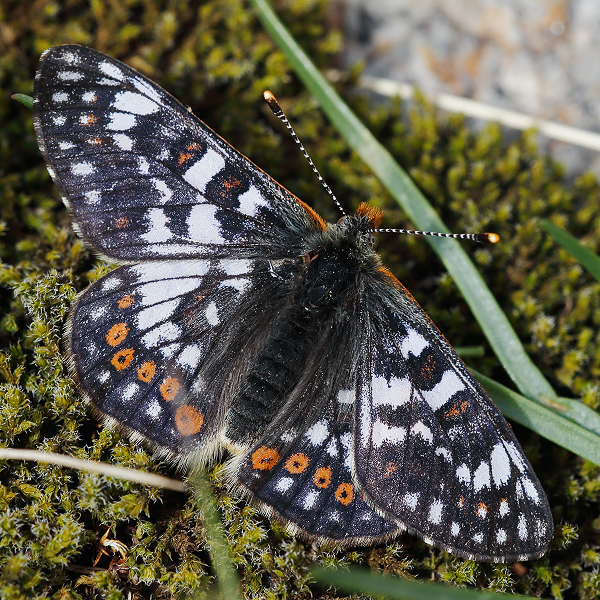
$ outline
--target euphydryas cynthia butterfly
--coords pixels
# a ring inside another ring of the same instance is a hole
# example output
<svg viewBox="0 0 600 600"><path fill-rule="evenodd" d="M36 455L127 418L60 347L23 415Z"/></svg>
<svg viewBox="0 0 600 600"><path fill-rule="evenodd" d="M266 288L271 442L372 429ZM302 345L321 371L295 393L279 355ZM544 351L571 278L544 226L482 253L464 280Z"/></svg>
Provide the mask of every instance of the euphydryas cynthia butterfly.
<svg viewBox="0 0 600 600"><path fill-rule="evenodd" d="M542 488L507 423L462 362L405 288L383 267L373 248L373 232L382 217L377 210L361 204L356 214L331 225L239 153L162 89L129 67L101 53L79 46L60 46L44 52L36 78L34 110L38 143L80 235L99 253L125 264L98 280L77 298L66 331L72 370L83 394L100 413L178 462L205 461L225 447L233 456L228 465L230 485L310 539L348 545L378 543L406 529L439 547L464 557L500 562L538 557L546 550L553 531L550 508Z"/></svg>

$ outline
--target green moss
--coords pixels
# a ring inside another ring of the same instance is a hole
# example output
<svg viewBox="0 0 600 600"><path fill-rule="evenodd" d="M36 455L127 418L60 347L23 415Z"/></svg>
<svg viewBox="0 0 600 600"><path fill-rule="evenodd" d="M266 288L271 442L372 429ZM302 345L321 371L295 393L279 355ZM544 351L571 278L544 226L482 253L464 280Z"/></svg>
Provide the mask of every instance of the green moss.
<svg viewBox="0 0 600 600"><path fill-rule="evenodd" d="M360 117L395 155L455 231L498 231L503 241L492 248L472 247L472 256L539 367L562 394L581 398L589 407L598 408L600 363L600 286L537 228L537 219L546 218L566 228L598 252L600 222L599 183L587 173L565 186L563 168L537 152L532 131L510 142L493 123L474 134L461 116L439 115L422 100L406 109L398 102L376 108L351 91L355 73L338 85ZM244 153L331 221L339 217L333 205L261 99L264 88L275 92L317 165L346 208L367 201L386 209L385 227L411 226L378 182L327 123L245 5L233 0L213 0L196 7L188 2L132 0L115 4L41 1L33 12L23 3L3 7L5 49L0 60L0 75L4 91L30 93L39 53L52 44L75 42L96 47L137 67L166 88ZM86 409L69 378L61 349L61 331L74 295L111 268L91 255L72 233L68 216L38 154L29 111L0 94L0 385L0 441L4 446L40 449L174 474L116 432L100 427ZM48 465L4 461L0 467L0 598L79 598L97 594L114 599L131 595L184 598L192 593L213 594L214 576L206 546L203 519L186 495L149 489L137 484ZM307 568L315 562L329 566L367 565L378 572L548 597L598 598L599 469L519 427L514 428L548 493L558 528L549 555L526 566L485 565L458 559L408 535L386 546L340 551L315 550L223 491L220 465L211 474L232 556L248 598L337 598L334 592L315 588ZM379 242L385 260L456 346L487 345L454 286L423 239L384 235ZM292 1L278 5L279 13L319 66L325 68L339 47L339 34L324 31L325 2ZM507 383L489 349L484 357L471 359L474 367ZM123 560L114 543L100 552L104 535L125 545L128 554Z"/></svg>

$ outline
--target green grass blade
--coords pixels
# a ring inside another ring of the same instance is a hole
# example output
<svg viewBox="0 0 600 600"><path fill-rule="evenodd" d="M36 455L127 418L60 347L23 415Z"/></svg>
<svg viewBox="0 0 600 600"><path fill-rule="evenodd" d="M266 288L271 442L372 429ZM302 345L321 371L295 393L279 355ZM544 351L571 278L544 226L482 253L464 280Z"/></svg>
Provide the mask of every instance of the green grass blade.
<svg viewBox="0 0 600 600"><path fill-rule="evenodd" d="M590 249L581 244L576 238L563 229L546 220L540 220L540 228L547 233L576 260L595 278L600 282L600 257Z"/></svg>
<svg viewBox="0 0 600 600"><path fill-rule="evenodd" d="M193 468L190 472L189 481L193 490L197 508L203 513L207 541L214 571L216 575L218 586L222 597L226 600L241 600L238 576L229 555L228 545L224 535L223 529L216 501L211 491L205 474Z"/></svg>
<svg viewBox="0 0 600 600"><path fill-rule="evenodd" d="M299 77L321 105L323 110L354 151L360 155L410 217L418 228L437 231L448 231L435 211L415 185L389 153L357 118L311 62L279 20L266 0L251 0L265 28L290 62ZM515 332L471 261L457 241L433 238L428 240L459 287L501 363L522 393L540 401L554 400L557 396L549 383L529 358Z"/></svg>
<svg viewBox="0 0 600 600"><path fill-rule="evenodd" d="M579 402L563 398L561 404L557 404L554 408L545 406L531 400L509 389L493 380L473 370L474 374L495 403L505 416L529 428L547 439L600 466L600 415L588 407ZM586 423L585 427L580 423Z"/></svg>
<svg viewBox="0 0 600 600"><path fill-rule="evenodd" d="M321 584L332 586L338 590L347 593L361 594L393 600L490 600L499 598L500 594L491 592L460 588L442 584L423 581L419 582L406 580L395 577L375 575L365 569L354 568L347 570L337 570L318 568L311 571L312 576ZM511 594L511 598L523 599L528 597Z"/></svg>
<svg viewBox="0 0 600 600"><path fill-rule="evenodd" d="M11 95L11 98L19 102L28 108L31 109L33 108L33 99L32 97L25 94L17 93Z"/></svg>

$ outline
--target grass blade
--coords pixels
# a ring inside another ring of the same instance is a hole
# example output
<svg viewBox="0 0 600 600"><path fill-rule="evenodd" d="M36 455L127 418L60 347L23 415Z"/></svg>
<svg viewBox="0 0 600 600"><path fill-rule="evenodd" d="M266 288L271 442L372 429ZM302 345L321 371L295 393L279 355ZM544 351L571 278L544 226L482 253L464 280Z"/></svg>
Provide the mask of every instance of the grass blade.
<svg viewBox="0 0 600 600"><path fill-rule="evenodd" d="M499 598L500 594L491 592L460 588L442 584L423 581L418 582L405 580L395 577L374 575L366 569L353 568L348 570L336 570L319 568L313 570L311 574L318 583L335 587L337 590L349 593L382 597L395 600L490 600ZM510 598L529 598L522 596L514 595Z"/></svg>
<svg viewBox="0 0 600 600"><path fill-rule="evenodd" d="M387 151L358 119L316 68L284 27L266 0L251 0L265 28L285 55L301 80L315 97L331 121L355 152L360 155L410 217L417 227L425 230L448 231L435 211L415 185ZM515 332L471 261L457 241L434 238L428 240L459 287L501 363L522 393L539 401L556 400L556 394L549 383L529 358Z"/></svg>
<svg viewBox="0 0 600 600"><path fill-rule="evenodd" d="M550 408L533 401L517 393L489 378L473 370L474 375L484 387L489 395L505 416L529 428L547 439L600 466L600 415L580 402L568 399L563 399L560 405ZM584 421L587 426L581 426Z"/></svg>
<svg viewBox="0 0 600 600"><path fill-rule="evenodd" d="M540 228L547 233L576 260L595 278L600 282L600 257L590 249L585 246L565 230L546 220L540 220Z"/></svg>

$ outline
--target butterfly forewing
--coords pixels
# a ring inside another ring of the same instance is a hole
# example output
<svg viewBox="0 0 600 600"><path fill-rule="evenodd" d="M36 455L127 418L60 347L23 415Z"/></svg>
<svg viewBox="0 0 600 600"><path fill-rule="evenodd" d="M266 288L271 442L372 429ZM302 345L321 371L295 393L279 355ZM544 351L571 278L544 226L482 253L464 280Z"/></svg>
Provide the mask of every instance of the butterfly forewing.
<svg viewBox="0 0 600 600"><path fill-rule="evenodd" d="M179 463L206 463L214 453L227 449L234 455L228 466L229 485L311 540L345 545L383 542L406 528L438 546L462 556L500 562L542 555L552 534L552 516L543 490L504 419L434 325L402 286L382 266L372 247L378 212L365 206L331 225L251 163L161 88L129 67L98 52L78 46L61 46L45 51L36 76L34 106L35 127L41 151L73 217L75 228L96 251L125 264L91 285L75 302L66 335L71 368L83 394L101 414Z"/></svg>
<svg viewBox="0 0 600 600"><path fill-rule="evenodd" d="M302 206L296 198L240 154L161 88L129 67L96 51L77 46L61 46L49 50L42 56L35 83L34 117L39 143L54 177L81 233L92 246L112 258L129 261L163 258L288 256L298 254L307 235L324 227L316 214Z"/></svg>
<svg viewBox="0 0 600 600"><path fill-rule="evenodd" d="M467 369L414 301L408 299L400 288L388 288L373 296L380 299L372 315L373 327L361 368L359 390L355 412L355 438L354 457L357 482L370 502L386 514L437 545L463 556L483 560L519 560L539 556L547 547L553 531L550 509L540 484L507 423Z"/></svg>

